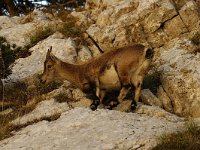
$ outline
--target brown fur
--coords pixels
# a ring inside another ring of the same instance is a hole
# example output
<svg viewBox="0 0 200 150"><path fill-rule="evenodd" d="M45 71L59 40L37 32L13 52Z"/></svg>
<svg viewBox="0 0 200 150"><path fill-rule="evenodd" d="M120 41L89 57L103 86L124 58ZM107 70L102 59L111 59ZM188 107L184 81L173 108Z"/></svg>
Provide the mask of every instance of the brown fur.
<svg viewBox="0 0 200 150"><path fill-rule="evenodd" d="M70 81L73 84L80 89L85 92L95 89L97 98L98 96L101 102L105 95L106 91L113 90L121 90L117 100L122 101L125 97L132 84L136 88L135 93L135 104L138 101L141 89L141 85L145 74L146 73L150 63L150 59L145 58L146 53L147 49L142 45L138 44L132 46L121 48L107 52L103 54L99 57L92 59L86 63L79 65L75 65L63 62L51 54L51 50L48 51L44 65L44 71L41 79L45 82L50 82L57 79L61 79Z"/></svg>

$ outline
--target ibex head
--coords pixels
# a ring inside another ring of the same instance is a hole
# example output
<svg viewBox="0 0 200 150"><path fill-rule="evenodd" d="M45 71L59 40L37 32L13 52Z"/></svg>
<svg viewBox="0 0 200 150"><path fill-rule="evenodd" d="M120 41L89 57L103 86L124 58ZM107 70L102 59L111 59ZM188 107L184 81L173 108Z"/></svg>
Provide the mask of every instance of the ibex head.
<svg viewBox="0 0 200 150"><path fill-rule="evenodd" d="M51 52L52 50L52 45L49 50L48 48L48 50L46 55L46 59L44 63L44 69L43 73L41 77L41 81L44 83L49 83L53 81L58 80L62 77L59 76L58 68L59 69L60 64L60 60L54 56Z"/></svg>

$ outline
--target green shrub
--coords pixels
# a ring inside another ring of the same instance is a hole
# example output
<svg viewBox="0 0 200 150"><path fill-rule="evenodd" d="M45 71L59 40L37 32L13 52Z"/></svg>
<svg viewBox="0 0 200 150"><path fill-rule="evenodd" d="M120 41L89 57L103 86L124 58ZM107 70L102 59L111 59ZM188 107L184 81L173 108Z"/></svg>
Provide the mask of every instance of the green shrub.
<svg viewBox="0 0 200 150"><path fill-rule="evenodd" d="M160 77L161 73L157 71L155 71L155 72L146 76L145 76L142 87L144 89L150 89L155 95L157 92L157 90L161 84Z"/></svg>
<svg viewBox="0 0 200 150"><path fill-rule="evenodd" d="M84 27L82 28L78 26L74 26L73 22L65 22L67 23L63 23L62 27L57 31L61 32L65 37L78 37L83 36L81 35L85 32L85 28Z"/></svg>
<svg viewBox="0 0 200 150"><path fill-rule="evenodd" d="M5 38L1 37L0 38L0 49L2 52L2 56L4 63L4 68L5 66L4 70L5 69L4 73L4 77L8 76L11 72L10 68L9 67L15 60L15 55L10 45L11 44L8 44Z"/></svg>
<svg viewBox="0 0 200 150"><path fill-rule="evenodd" d="M40 82L36 84L36 88L39 95L45 94L50 92L54 90L55 89L59 88L62 84L62 82L54 81L56 82L52 82L48 84L44 84Z"/></svg>
<svg viewBox="0 0 200 150"><path fill-rule="evenodd" d="M48 26L50 27L42 28L37 28L39 29L35 32L34 33L30 38L30 45L27 45L27 47L31 48L32 47L38 43L38 42L43 40L54 33L54 29L53 31L52 27Z"/></svg>
<svg viewBox="0 0 200 150"><path fill-rule="evenodd" d="M26 104L28 100L35 98L43 94L45 94L54 90L61 86L62 83L60 82L53 82L49 84L36 83L36 85L31 88L27 87L29 86L23 82L16 82L11 86L6 88L5 90L4 97L4 101L8 102L12 102L15 108L21 107L21 106Z"/></svg>

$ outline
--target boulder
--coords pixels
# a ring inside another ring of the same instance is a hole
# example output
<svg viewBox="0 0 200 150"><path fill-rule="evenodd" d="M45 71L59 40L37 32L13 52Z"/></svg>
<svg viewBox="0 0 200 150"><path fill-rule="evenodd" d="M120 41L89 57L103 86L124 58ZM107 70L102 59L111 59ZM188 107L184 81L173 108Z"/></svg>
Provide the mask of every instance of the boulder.
<svg viewBox="0 0 200 150"><path fill-rule="evenodd" d="M141 99L144 104L153 106L157 106L162 108L162 104L161 100L156 97L149 89L143 89L141 92L141 96L140 97Z"/></svg>
<svg viewBox="0 0 200 150"><path fill-rule="evenodd" d="M157 96L162 102L163 108L167 111L172 113L173 111L172 101L171 100L167 94L164 90L162 86L159 86L159 88L157 92Z"/></svg>
<svg viewBox="0 0 200 150"><path fill-rule="evenodd" d="M53 19L49 17L49 15L37 10L36 10L24 17L15 17L9 18L11 17L0 16L0 28L1 28L0 32L0 36L5 37L7 41L11 44L15 44L18 47L23 47L30 44L32 36L39 30L46 28L50 28L54 29L61 21L59 20Z"/></svg>
<svg viewBox="0 0 200 150"><path fill-rule="evenodd" d="M77 23L76 21L77 25L87 25L95 23L94 22L91 18L91 12L89 11L84 11L78 12L74 11L70 14L78 20Z"/></svg>
<svg viewBox="0 0 200 150"><path fill-rule="evenodd" d="M93 149L134 149L150 149L157 144L157 137L164 133L170 133L176 131L182 127L184 123L180 118L175 116L174 120L168 120L165 116L159 117L152 117L148 115L144 114L132 113L124 113L117 111L106 110L100 109L102 110L93 111L83 108L76 108L66 112L62 114L60 118L52 122L44 121L28 126L17 132L16 132L14 136L4 140L0 142L0 149L16 149L14 150L23 149L55 149L59 150L68 149L72 149L76 150L80 149L84 150ZM26 139L26 142L23 141Z"/></svg>
<svg viewBox="0 0 200 150"><path fill-rule="evenodd" d="M182 34L188 32L188 30L181 18L180 16L177 16L172 19L166 22L164 26L164 32L168 35L169 39L173 39L173 38L177 37Z"/></svg>
<svg viewBox="0 0 200 150"><path fill-rule="evenodd" d="M125 1L120 1L110 4L106 5L106 9L102 9L98 7L95 7L102 13L96 14L97 16L96 23L88 28L87 32L100 46L105 51L114 48L118 47L122 47L131 43L141 43L145 45L149 45L149 43L151 47L159 47L163 45L172 38L176 37L188 31L184 25L177 12L176 8L173 3L169 0L166 1L162 0L142 1L138 1L129 0ZM177 24L173 26L181 27L176 33L172 28L172 26L175 22ZM163 28L164 24L166 29L165 31ZM171 32L175 32L171 36ZM97 6L98 1L95 1Z"/></svg>
<svg viewBox="0 0 200 150"><path fill-rule="evenodd" d="M198 117L200 116L199 106L200 108L200 57L199 53L194 53L190 50L195 48L195 46L191 44L191 41L187 40L189 39L182 37L184 38L177 38L173 40L164 46L159 49L159 56L156 61L157 69L162 72L161 82L164 90L167 94L172 102L173 110L176 114L183 116L187 116Z"/></svg>
<svg viewBox="0 0 200 150"><path fill-rule="evenodd" d="M57 115L59 115L64 112L70 109L67 103L59 103L54 100L55 99L51 99L49 100L45 100L37 104L37 106L32 112L25 115L21 117L19 117L11 122L10 125L15 126L22 126L34 123L35 122L42 121L40 120L51 118L52 116L52 118Z"/></svg>
<svg viewBox="0 0 200 150"><path fill-rule="evenodd" d="M13 16L13 18L6 16L0 16L0 30L3 29L10 28L15 26L19 23L16 21L16 18L15 20Z"/></svg>
<svg viewBox="0 0 200 150"><path fill-rule="evenodd" d="M200 27L200 15L199 8L198 8L196 3L192 0L189 1L181 8L179 12L180 16L182 19L184 23L187 27L189 30L190 31L194 30L195 28Z"/></svg>
<svg viewBox="0 0 200 150"><path fill-rule="evenodd" d="M1 37L5 37L6 39L10 44L14 44L18 47L24 47L24 46L29 44L30 42L30 33L34 32L38 26L37 26L33 23L28 23L24 24L18 24L10 28L5 28L1 30L0 31L0 35Z"/></svg>
<svg viewBox="0 0 200 150"><path fill-rule="evenodd" d="M86 46L82 46L78 52L78 56L77 61L84 62L86 62L91 59L93 54L91 53L90 49Z"/></svg>

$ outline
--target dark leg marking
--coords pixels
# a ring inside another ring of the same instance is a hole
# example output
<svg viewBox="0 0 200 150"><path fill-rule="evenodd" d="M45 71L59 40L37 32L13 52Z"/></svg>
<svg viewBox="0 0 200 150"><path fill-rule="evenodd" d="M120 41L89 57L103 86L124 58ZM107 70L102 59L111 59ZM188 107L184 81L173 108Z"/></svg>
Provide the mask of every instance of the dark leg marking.
<svg viewBox="0 0 200 150"><path fill-rule="evenodd" d="M94 100L93 99L92 105L91 103L90 107L93 111L97 109L98 105L100 104L100 100L98 99Z"/></svg>
<svg viewBox="0 0 200 150"><path fill-rule="evenodd" d="M135 86L131 85L131 99L132 99L131 104L131 109L133 112L136 108L137 104L134 98L136 96L134 94L136 93L132 92L133 91L137 90L136 89ZM137 85L140 86L140 84Z"/></svg>
<svg viewBox="0 0 200 150"><path fill-rule="evenodd" d="M137 104L134 99L133 99L131 103L131 110L135 110L137 106Z"/></svg>

